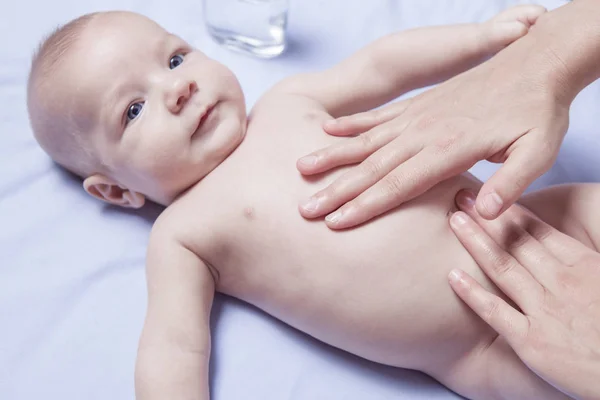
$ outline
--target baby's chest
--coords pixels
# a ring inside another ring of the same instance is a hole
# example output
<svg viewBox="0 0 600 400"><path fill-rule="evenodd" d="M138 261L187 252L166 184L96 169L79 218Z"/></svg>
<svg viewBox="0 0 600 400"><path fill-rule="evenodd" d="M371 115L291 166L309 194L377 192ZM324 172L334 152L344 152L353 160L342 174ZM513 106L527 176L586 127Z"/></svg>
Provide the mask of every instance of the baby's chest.
<svg viewBox="0 0 600 400"><path fill-rule="evenodd" d="M341 138L328 135L322 128L324 122L332 118L320 104L310 99L289 95L266 95L253 109L250 115L245 146L255 148L261 148L265 152L271 151L276 152L285 157L296 158L341 140Z"/></svg>

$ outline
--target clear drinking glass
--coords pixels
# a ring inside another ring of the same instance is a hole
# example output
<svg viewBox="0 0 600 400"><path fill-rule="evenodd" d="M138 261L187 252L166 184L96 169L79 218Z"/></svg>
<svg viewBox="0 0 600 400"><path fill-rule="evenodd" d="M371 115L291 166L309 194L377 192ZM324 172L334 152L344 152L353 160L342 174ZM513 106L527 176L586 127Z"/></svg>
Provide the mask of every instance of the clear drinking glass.
<svg viewBox="0 0 600 400"><path fill-rule="evenodd" d="M286 43L286 30L289 0L204 0L204 14L205 24L211 36L219 43L234 50L260 57L268 58L277 56L284 51Z"/></svg>

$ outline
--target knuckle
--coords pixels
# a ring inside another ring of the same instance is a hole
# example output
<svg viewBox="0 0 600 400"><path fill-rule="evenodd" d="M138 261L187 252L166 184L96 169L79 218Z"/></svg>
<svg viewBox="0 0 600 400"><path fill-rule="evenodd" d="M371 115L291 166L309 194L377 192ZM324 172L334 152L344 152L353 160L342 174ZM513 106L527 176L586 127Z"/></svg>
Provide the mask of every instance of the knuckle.
<svg viewBox="0 0 600 400"><path fill-rule="evenodd" d="M323 151L325 158L325 156L330 159L335 160L343 159L347 155L351 152L351 147L348 142L344 142L339 144L334 145L328 148Z"/></svg>
<svg viewBox="0 0 600 400"><path fill-rule="evenodd" d="M362 174L364 174L372 176L379 176L380 173L382 169L382 164L377 160L371 157L364 160L360 165L360 170Z"/></svg>
<svg viewBox="0 0 600 400"><path fill-rule="evenodd" d="M343 116L336 119L334 120L339 124L347 124L353 122L355 116Z"/></svg>
<svg viewBox="0 0 600 400"><path fill-rule="evenodd" d="M420 131L424 131L428 129L437 121L437 117L434 115L430 114L424 116L420 118L416 121L415 126L416 130Z"/></svg>
<svg viewBox="0 0 600 400"><path fill-rule="evenodd" d="M325 162L334 162L339 158L338 154L340 153L339 149L335 147L330 147L319 151L312 154L312 156L316 157L316 160L319 160L320 163Z"/></svg>
<svg viewBox="0 0 600 400"><path fill-rule="evenodd" d="M554 299L553 293L549 289L544 286L542 286L540 298L540 310L544 313L550 315L556 315L557 309L557 305Z"/></svg>
<svg viewBox="0 0 600 400"><path fill-rule="evenodd" d="M511 222L502 232L501 245L509 252L516 250L524 246L531 238L528 233L517 225Z"/></svg>
<svg viewBox="0 0 600 400"><path fill-rule="evenodd" d="M387 114L387 110L383 108L379 108L379 109L372 110L368 115L369 117L369 121L375 123L385 118Z"/></svg>
<svg viewBox="0 0 600 400"><path fill-rule="evenodd" d="M461 140L464 135L464 132L450 132L449 134L437 139L433 143L433 147L434 153L440 156L446 155L450 153L454 149L455 149L457 145Z"/></svg>
<svg viewBox="0 0 600 400"><path fill-rule="evenodd" d="M548 239L552 236L554 230L550 227L542 224L536 223L531 223L528 230L532 236L536 238L538 241L542 242Z"/></svg>
<svg viewBox="0 0 600 400"><path fill-rule="evenodd" d="M499 254L492 254L490 258L491 258L493 269L498 276L504 276L510 273L515 267L513 258L507 253L503 252Z"/></svg>
<svg viewBox="0 0 600 400"><path fill-rule="evenodd" d="M485 321L491 321L498 315L499 311L499 302L495 299L491 299L486 301L483 314L483 317Z"/></svg>
<svg viewBox="0 0 600 400"><path fill-rule="evenodd" d="M364 113L360 113L354 115L343 117L342 116L344 125L347 129L353 129L358 127L363 124L366 117L365 117Z"/></svg>
<svg viewBox="0 0 600 400"><path fill-rule="evenodd" d="M372 147L373 143L373 139L371 135L367 133L364 133L356 137L357 142L365 149L369 149Z"/></svg>
<svg viewBox="0 0 600 400"><path fill-rule="evenodd" d="M522 174L525 172L525 169L521 169L521 173L517 174L516 173L513 177L512 183L513 185L516 189L518 193L520 193L524 191L529 185L529 180L528 176Z"/></svg>
<svg viewBox="0 0 600 400"><path fill-rule="evenodd" d="M388 123L381 125L375 129L368 133L372 135L372 139L389 138L397 138L405 128L406 124L400 125L397 123L392 124Z"/></svg>
<svg viewBox="0 0 600 400"><path fill-rule="evenodd" d="M384 191L386 197L394 197L399 194L402 193L405 186L403 181L399 175L392 174L385 177L382 182L383 183Z"/></svg>
<svg viewBox="0 0 600 400"><path fill-rule="evenodd" d="M337 163L345 161L351 159L355 156L357 152L355 146L353 146L351 142L344 142L329 147L323 150L317 155L318 159L322 159Z"/></svg>

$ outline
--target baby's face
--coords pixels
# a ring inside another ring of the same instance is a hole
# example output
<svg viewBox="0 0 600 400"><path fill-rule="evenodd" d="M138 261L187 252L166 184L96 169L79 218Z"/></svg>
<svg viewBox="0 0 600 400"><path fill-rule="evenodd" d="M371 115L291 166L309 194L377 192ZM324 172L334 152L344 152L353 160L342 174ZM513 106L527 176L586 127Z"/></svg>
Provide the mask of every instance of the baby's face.
<svg viewBox="0 0 600 400"><path fill-rule="evenodd" d="M167 32L151 20L132 13L119 13L99 17L93 20L83 34L66 69L67 82L58 90L69 90L77 118L85 118L90 130L92 146L107 167L108 175L123 187L143 194L160 203L169 204L175 196L200 180L227 157L243 139L246 125L246 115L243 95L239 83L230 70L191 47L183 40Z"/></svg>

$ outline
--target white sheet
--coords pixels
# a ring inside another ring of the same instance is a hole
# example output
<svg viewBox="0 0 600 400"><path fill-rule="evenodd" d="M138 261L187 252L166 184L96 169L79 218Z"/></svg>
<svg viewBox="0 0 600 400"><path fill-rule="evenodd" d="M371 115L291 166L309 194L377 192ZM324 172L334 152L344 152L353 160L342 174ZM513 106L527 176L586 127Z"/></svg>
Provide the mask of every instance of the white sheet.
<svg viewBox="0 0 600 400"><path fill-rule="evenodd" d="M41 37L59 23L88 11L124 8L144 13L230 66L239 77L250 106L266 87L287 75L300 71L327 67L372 40L388 32L421 25L482 20L519 1L505 0L328 0L292 0L289 52L280 58L267 61L251 59L220 48L208 39L201 24L201 0L140 1L130 0L48 1L30 0L2 0L0 10L0 399L120 400L133 398L133 371L136 348L145 310L144 254L148 233L158 208L150 208L139 214L122 212L88 199L77 181L53 167L34 142L26 118L24 87L31 53ZM423 374L380 366L323 345L243 303L219 295L213 314L213 350L211 373L213 400L255 399L272 400L329 399L333 400L450 399L457 397ZM581 93L573 107L571 129L554 169L536 183L536 187L566 181L598 181L600 177L600 141L597 134L600 87L597 83ZM481 163L472 170L481 178L488 177L495 167ZM541 2L550 8L562 2L551 0Z"/></svg>

